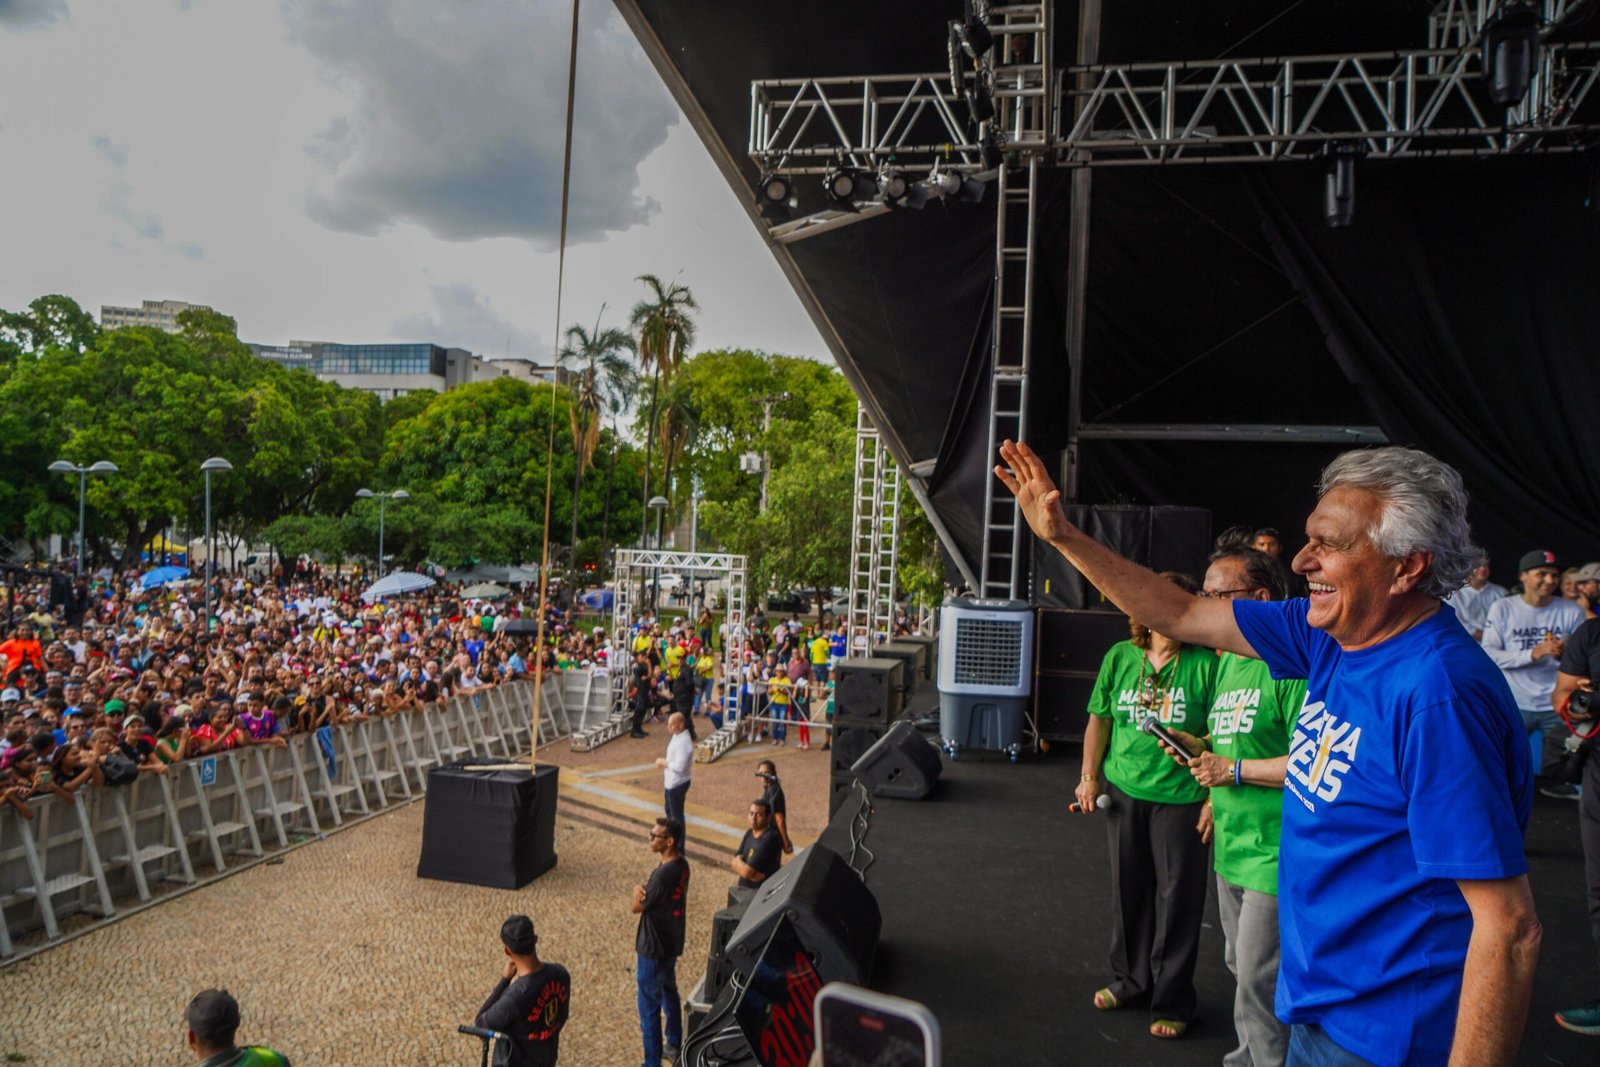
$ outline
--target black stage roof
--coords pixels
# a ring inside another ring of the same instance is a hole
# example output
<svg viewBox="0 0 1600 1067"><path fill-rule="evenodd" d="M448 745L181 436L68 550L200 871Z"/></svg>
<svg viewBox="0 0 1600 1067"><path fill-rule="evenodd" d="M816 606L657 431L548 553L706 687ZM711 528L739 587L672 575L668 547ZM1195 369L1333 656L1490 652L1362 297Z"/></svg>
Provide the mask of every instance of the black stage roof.
<svg viewBox="0 0 1600 1067"><path fill-rule="evenodd" d="M1314 163L1096 168L1092 188L1082 395L1083 420L1101 424L1225 423L1380 426L1391 441L1429 449L1459 467L1474 498L1473 526L1503 572L1528 547L1548 547L1575 561L1600 557L1600 214L1584 205L1594 162L1581 155L1376 161L1361 163L1355 225L1335 231L1322 225L1322 168ZM994 258L994 212L988 200L886 214L772 250L838 361L965 560L978 559L986 455L988 310ZM754 79L929 72L945 69L946 20L960 15L957 2L615 0L724 174L766 232L754 206L759 171L747 155ZM1100 63L1365 52L1425 47L1430 0L1366 0L1338 5L1237 0L1226 5L1147 0L1104 6ZM1314 501L1315 473L1338 449L1335 445L1089 440L1082 445L1080 500L1210 506L1217 524L1279 525L1294 535ZM1034 339L1030 437L1043 453L1060 450L1065 440L1068 171L1047 171L1041 190L1041 287ZM1077 3L1055 5L1056 57L1075 55ZM1600 18L1575 27L1589 39L1600 35Z"/></svg>

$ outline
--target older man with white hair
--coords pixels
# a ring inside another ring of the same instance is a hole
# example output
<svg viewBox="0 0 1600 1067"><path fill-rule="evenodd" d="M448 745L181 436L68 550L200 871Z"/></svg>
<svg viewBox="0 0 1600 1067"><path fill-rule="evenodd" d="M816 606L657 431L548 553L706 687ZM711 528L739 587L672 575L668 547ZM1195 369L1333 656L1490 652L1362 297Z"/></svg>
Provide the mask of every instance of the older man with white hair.
<svg viewBox="0 0 1600 1067"><path fill-rule="evenodd" d="M1504 678L1441 599L1460 586L1478 558L1465 517L1467 497L1458 473L1426 453L1399 447L1344 453L1323 472L1318 504L1306 523L1307 542L1292 565L1308 582L1310 598L1280 602L1198 599L1104 547L1069 523L1046 467L1027 446L1006 441L996 474L1013 494L1036 536L1056 549L1127 615L1179 640L1260 658L1277 678L1307 678L1307 703L1299 716L1287 763L1280 870L1281 965L1275 1003L1278 1017L1291 1024L1290 1067L1437 1065L1492 1067L1513 1062L1525 1021L1541 935L1527 878L1522 836L1531 806L1531 767L1520 718Z"/></svg>

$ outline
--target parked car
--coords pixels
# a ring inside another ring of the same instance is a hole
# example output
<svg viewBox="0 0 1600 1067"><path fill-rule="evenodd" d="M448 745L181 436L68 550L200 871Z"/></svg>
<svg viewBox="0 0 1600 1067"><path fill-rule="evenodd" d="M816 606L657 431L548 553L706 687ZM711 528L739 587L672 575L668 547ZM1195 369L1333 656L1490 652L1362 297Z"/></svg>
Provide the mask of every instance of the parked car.
<svg viewBox="0 0 1600 1067"><path fill-rule="evenodd" d="M811 603L804 595L797 591L791 591L783 593L773 593L768 596L766 605L768 613L806 615L811 609Z"/></svg>

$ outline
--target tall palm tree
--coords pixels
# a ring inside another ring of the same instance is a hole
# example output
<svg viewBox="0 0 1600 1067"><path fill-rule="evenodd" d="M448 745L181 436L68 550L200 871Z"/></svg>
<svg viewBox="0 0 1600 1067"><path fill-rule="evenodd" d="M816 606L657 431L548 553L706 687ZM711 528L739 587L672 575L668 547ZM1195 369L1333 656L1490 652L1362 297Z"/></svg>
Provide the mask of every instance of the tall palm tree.
<svg viewBox="0 0 1600 1067"><path fill-rule="evenodd" d="M662 459L664 468L663 482L666 487L666 495L670 498L673 466L694 442L699 430L699 413L690 402L683 378L678 378L670 388L664 388L657 417L660 429Z"/></svg>
<svg viewBox="0 0 1600 1067"><path fill-rule="evenodd" d="M582 481L599 439L604 410L621 406L636 387L634 370L625 354L634 352L634 339L619 327L601 330L598 316L592 332L575 323L566 331L565 342L557 355L558 364L572 366L578 371L569 412L577 469L573 487L573 506L571 543L575 550L578 538L579 504Z"/></svg>
<svg viewBox="0 0 1600 1067"><path fill-rule="evenodd" d="M641 521L641 539L646 535L648 506L652 485L651 474L652 452L655 437L659 430L658 398L661 390L670 385L672 372L683 362L694 339L695 327L689 313L700 309L687 287L675 282L665 283L656 275L646 274L637 278L649 291L649 298L636 303L630 315L630 324L637 334L636 354L642 371L649 371L653 378L648 410L650 415L646 430L646 474L643 494L645 506Z"/></svg>

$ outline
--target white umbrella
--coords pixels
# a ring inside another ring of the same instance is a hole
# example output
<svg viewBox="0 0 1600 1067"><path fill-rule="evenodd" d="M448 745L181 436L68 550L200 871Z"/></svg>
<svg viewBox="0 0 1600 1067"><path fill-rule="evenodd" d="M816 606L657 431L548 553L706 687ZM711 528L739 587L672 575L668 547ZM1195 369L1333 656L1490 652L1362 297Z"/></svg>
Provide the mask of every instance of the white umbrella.
<svg viewBox="0 0 1600 1067"><path fill-rule="evenodd" d="M371 602L384 597L404 595L421 591L432 587L436 584L434 579L414 572L398 571L390 573L370 586L362 593L363 600Z"/></svg>

